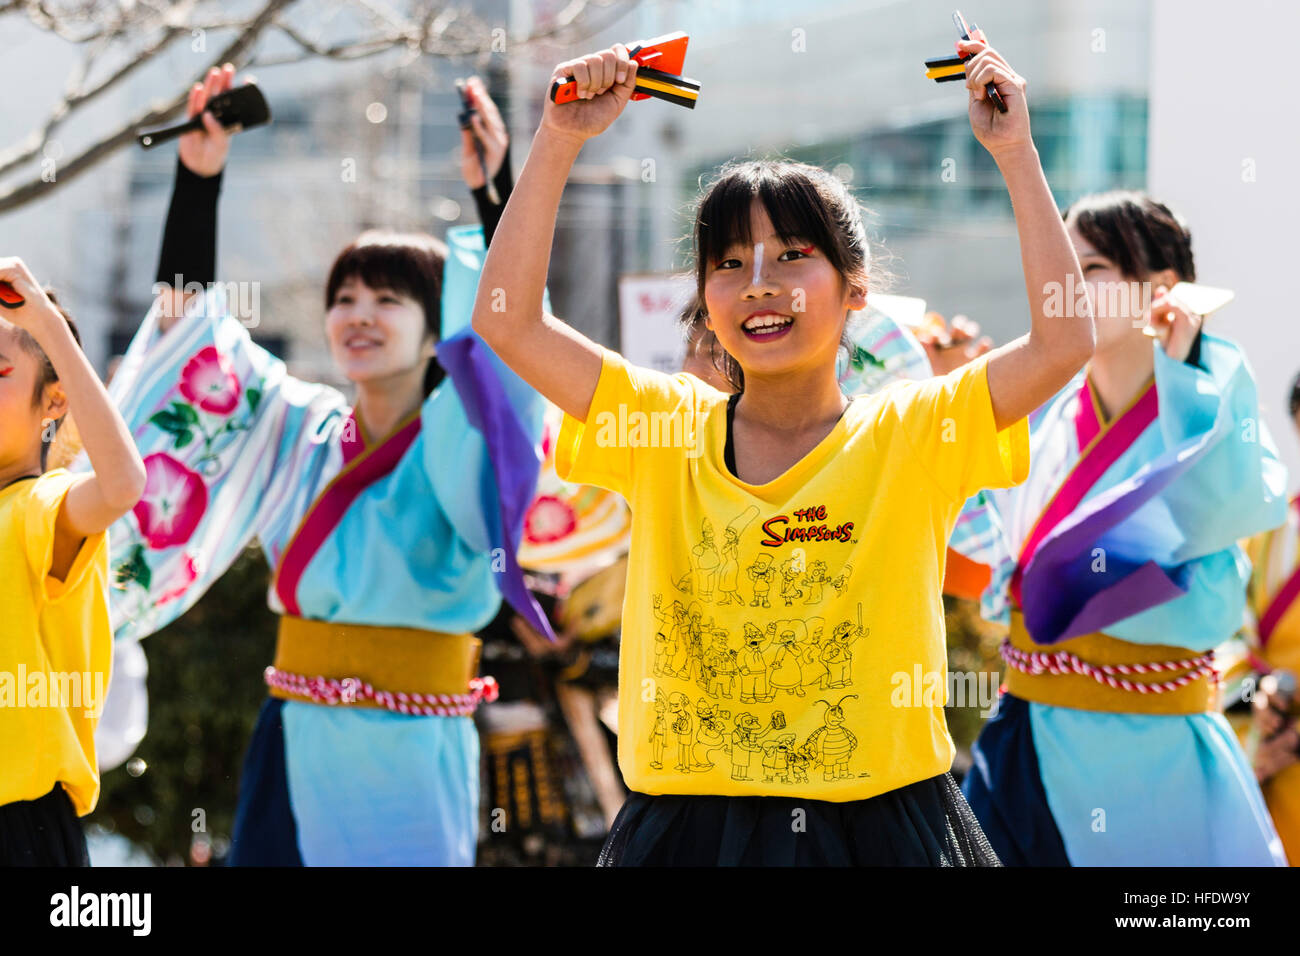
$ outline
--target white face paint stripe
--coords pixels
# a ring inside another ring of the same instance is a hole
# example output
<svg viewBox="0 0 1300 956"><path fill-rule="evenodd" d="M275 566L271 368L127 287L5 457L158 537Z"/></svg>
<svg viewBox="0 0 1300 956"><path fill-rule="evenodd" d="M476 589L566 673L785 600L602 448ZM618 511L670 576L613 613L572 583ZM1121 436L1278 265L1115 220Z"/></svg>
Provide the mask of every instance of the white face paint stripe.
<svg viewBox="0 0 1300 956"><path fill-rule="evenodd" d="M760 242L755 244L754 249L754 263L752 281L752 285L760 285L762 264L763 258L764 244Z"/></svg>

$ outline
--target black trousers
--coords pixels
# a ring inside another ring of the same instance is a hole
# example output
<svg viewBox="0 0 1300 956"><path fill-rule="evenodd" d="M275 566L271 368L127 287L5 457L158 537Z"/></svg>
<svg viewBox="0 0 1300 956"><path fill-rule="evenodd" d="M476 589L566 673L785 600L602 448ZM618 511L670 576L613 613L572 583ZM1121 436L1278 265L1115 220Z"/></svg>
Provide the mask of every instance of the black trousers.
<svg viewBox="0 0 1300 956"><path fill-rule="evenodd" d="M0 866L86 867L90 865L86 838L69 796L59 783L48 794L35 800L14 802L0 805Z"/></svg>

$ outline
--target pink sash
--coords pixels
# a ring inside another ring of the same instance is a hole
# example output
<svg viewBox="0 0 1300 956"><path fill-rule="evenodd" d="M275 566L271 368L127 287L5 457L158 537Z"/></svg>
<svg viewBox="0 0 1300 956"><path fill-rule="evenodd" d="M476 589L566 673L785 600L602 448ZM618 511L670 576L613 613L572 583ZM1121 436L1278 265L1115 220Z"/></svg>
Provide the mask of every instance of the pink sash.
<svg viewBox="0 0 1300 956"><path fill-rule="evenodd" d="M1300 565L1299 564L1284 583L1268 602L1267 606L1258 623L1258 633L1261 648L1265 645L1285 614L1300 595ZM1300 496L1293 500L1292 505L1300 511ZM1287 531L1289 526L1281 530Z"/></svg>

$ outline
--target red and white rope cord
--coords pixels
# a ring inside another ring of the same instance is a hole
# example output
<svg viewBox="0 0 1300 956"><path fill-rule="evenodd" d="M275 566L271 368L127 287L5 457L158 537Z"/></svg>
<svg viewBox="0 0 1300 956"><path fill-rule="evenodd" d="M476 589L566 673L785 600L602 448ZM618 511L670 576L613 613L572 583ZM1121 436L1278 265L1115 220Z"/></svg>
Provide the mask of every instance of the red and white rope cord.
<svg viewBox="0 0 1300 956"><path fill-rule="evenodd" d="M491 702L497 699L499 689L494 677L488 676L471 679L467 694L425 694L382 691L356 678L333 679L320 676L308 677L268 666L263 674L267 685L282 691L309 698L314 703L330 705L348 705L363 701L371 701L388 710L407 715L420 716L468 716L473 714L481 700Z"/></svg>
<svg viewBox="0 0 1300 956"><path fill-rule="evenodd" d="M1015 647L1005 639L1000 648L1000 654L1008 666L1021 672L1033 675L1049 674L1058 675L1074 673L1090 677L1098 682L1115 689L1146 694L1171 692L1208 675L1215 682L1220 678L1214 666L1214 652L1210 651L1191 659L1179 661L1110 665L1093 665L1067 651L1045 652L1025 651ZM1134 682L1118 675L1154 673L1187 669L1188 672L1168 681L1156 683Z"/></svg>

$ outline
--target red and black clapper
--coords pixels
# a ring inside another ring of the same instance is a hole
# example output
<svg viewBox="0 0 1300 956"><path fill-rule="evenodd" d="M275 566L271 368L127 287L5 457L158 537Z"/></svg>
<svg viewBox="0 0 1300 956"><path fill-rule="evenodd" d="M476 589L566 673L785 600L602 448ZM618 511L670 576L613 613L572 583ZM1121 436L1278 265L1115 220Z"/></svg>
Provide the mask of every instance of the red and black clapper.
<svg viewBox="0 0 1300 956"><path fill-rule="evenodd" d="M972 58L970 54L964 54L925 60L926 77L941 83L966 79L965 64ZM1007 105L993 82L988 82L985 87L988 97L1000 113L1007 113ZM968 27L959 11L954 11L953 18L959 31L962 40L970 40L973 33L979 30L976 24Z"/></svg>
<svg viewBox="0 0 1300 956"><path fill-rule="evenodd" d="M629 57L638 63L633 100L641 100L652 97L694 109L699 95L700 83L681 75L689 37L681 31L630 46ZM577 83L570 77L553 83L550 93L550 99L558 105L578 100Z"/></svg>
<svg viewBox="0 0 1300 956"><path fill-rule="evenodd" d="M13 286L7 282L0 281L0 306L9 309L17 309L22 307L25 303L25 299L17 293Z"/></svg>

